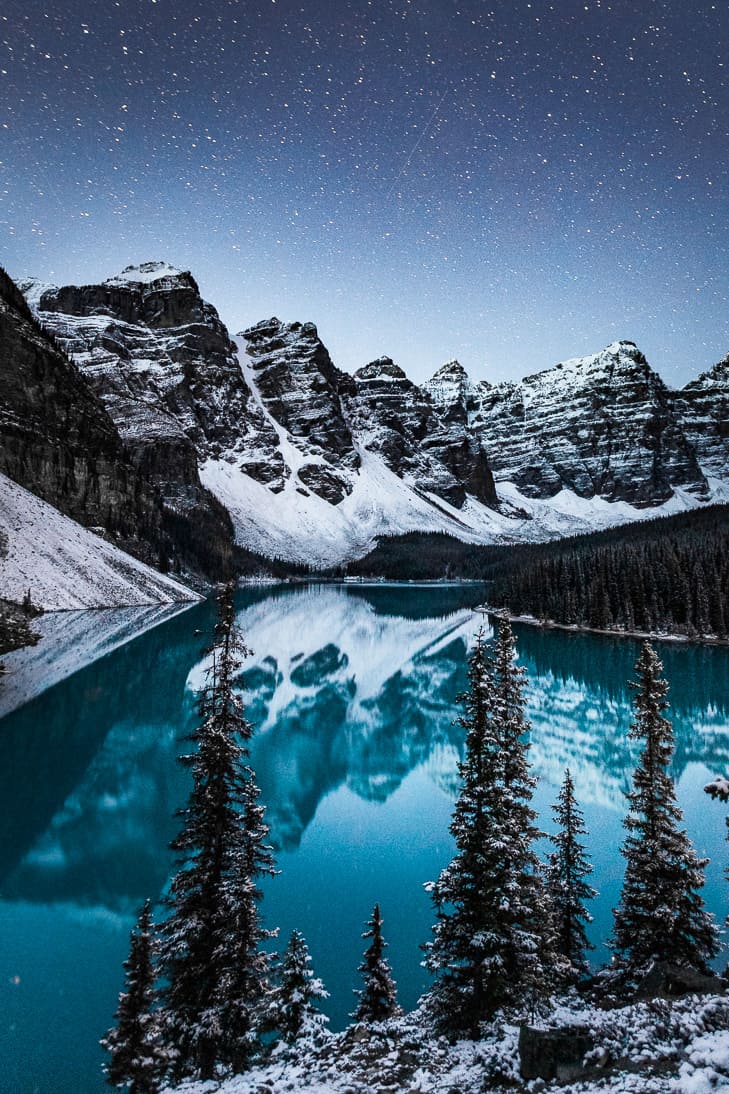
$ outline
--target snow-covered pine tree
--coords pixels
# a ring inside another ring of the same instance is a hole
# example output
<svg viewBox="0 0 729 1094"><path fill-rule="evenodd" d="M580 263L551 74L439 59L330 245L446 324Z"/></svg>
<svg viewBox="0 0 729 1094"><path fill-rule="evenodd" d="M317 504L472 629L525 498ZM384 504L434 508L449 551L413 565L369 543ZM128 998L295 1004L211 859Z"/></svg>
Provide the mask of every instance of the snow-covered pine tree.
<svg viewBox="0 0 729 1094"><path fill-rule="evenodd" d="M628 797L630 808L624 823L628 833L622 848L626 866L620 904L614 911L614 929L611 941L615 968L624 987L629 990L655 960L705 971L718 950L717 931L698 891L704 886L703 870L708 860L699 859L685 831L679 827L683 815L676 802L673 780L668 772L673 753L673 725L662 715L669 705L666 699L668 685L661 675L663 666L649 642L645 642L636 665L638 682L630 684L635 690L635 720L631 725L630 737L645 743Z"/></svg>
<svg viewBox="0 0 729 1094"><path fill-rule="evenodd" d="M233 681L247 651L235 622L232 585L221 592L212 661L199 703L200 726L190 735L198 750L180 760L192 769L193 785L187 805L179 812L184 826L172 845L178 856L178 869L165 900L170 914L161 925L160 972L167 984L162 994L166 1036L178 1052L172 1077L212 1078L219 1067L237 1072L247 1069L259 1046L259 1023L267 1001L269 958L260 944L274 933L263 929L259 909L259 878L275 872L254 773L249 764L247 744L252 734Z"/></svg>
<svg viewBox="0 0 729 1094"><path fill-rule="evenodd" d="M100 1042L110 1055L105 1071L109 1085L128 1088L130 1094L155 1094L169 1059L168 1054L162 1045L157 1014L152 1012L155 979L154 960L155 945L150 903L149 899L143 906L130 939L130 954L124 966L126 972L125 991L120 996L115 1016L117 1023Z"/></svg>
<svg viewBox="0 0 729 1094"><path fill-rule="evenodd" d="M363 957L363 961L358 970L363 976L364 988L354 992L360 1000L351 1017L357 1022L369 1023L385 1021L402 1013L397 1001L397 990L388 961L384 957L384 950L387 945L382 934L383 921L378 903L376 903L371 918L368 922L368 930L363 933L362 938L372 940Z"/></svg>
<svg viewBox="0 0 729 1094"><path fill-rule="evenodd" d="M469 691L460 698L465 710L458 722L466 731L466 756L459 768L462 784L450 828L456 842L457 853L435 883L429 883L437 914L432 941L426 944L426 967L437 977L426 999L439 1027L446 1033L478 1037L481 1025L501 1009L535 1011L550 991L553 977L552 929L541 866L532 846L540 835L530 803L534 782L529 773L521 670L515 663L515 646L510 624L501 621L492 662L487 656L483 633L479 630L468 664Z"/></svg>
<svg viewBox="0 0 729 1094"><path fill-rule="evenodd" d="M552 911L544 880L544 868L534 848L544 834L536 824L537 814L531 804L537 781L531 773L528 757L530 724L526 717L524 691L525 669L517 664L516 644L510 621L503 617L498 620L492 664L494 679L494 711L501 753L504 807L504 819L499 838L506 841L512 877L505 883L504 892L511 915L512 945L505 955L507 974L513 985L513 1002L507 1005L533 1013L539 1010L549 996L554 985L558 958L556 953Z"/></svg>
<svg viewBox="0 0 729 1094"><path fill-rule="evenodd" d="M573 778L567 768L557 802L552 809L559 829L550 838L556 849L548 858L546 881L551 900L553 921L556 936L555 947L562 960L560 966L560 978L567 986L576 984L590 971L586 951L594 948L587 939L585 927L592 919L584 903L598 894L584 879L593 871L579 837L586 834L583 816L575 799Z"/></svg>
<svg viewBox="0 0 729 1094"><path fill-rule="evenodd" d="M295 929L279 963L278 981L270 996L268 1011L270 1028L278 1033L281 1039L290 1044L302 1037L319 1035L329 1020L316 1006L316 1001L327 998L329 994L320 979L314 975L309 951L303 935Z"/></svg>

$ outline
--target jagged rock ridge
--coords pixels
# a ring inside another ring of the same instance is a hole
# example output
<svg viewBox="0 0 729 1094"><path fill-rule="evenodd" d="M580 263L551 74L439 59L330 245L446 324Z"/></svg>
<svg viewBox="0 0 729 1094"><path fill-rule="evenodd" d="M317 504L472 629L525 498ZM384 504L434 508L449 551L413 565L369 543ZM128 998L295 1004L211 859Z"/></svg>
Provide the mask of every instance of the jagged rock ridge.
<svg viewBox="0 0 729 1094"><path fill-rule="evenodd" d="M527 497L551 497L566 487L582 497L598 496L608 501L625 501L638 507L655 506L670 498L676 485L685 488L704 500L708 497L706 481L680 419L672 394L632 342L615 342L600 353L566 362L516 383L478 385L471 421L491 459L496 478L513 481Z"/></svg>
<svg viewBox="0 0 729 1094"><path fill-rule="evenodd" d="M706 474L720 478L726 477L729 464L729 354L712 368L684 387L678 394L677 403L687 437L695 449L702 467Z"/></svg>
<svg viewBox="0 0 729 1094"><path fill-rule="evenodd" d="M242 332L236 348L213 306L203 301L193 276L163 263L145 263L95 286L56 288L29 283L23 285L40 318L70 352L108 408L136 465L155 480L167 505L179 512L200 514L200 528L211 520L211 503L198 476L232 512L238 541L255 550L322 564L360 552L374 535L387 531L442 530L476 541L542 539L617 523L657 509L680 491L679 506L708 500L711 491L704 473L724 477L727 410L721 399L729 366L718 367L677 396L669 391L632 342L615 342L596 355L568 361L516 383L473 383L457 360L449 362L419 387L388 357L377 358L351 376L337 369L313 324L266 319Z"/></svg>

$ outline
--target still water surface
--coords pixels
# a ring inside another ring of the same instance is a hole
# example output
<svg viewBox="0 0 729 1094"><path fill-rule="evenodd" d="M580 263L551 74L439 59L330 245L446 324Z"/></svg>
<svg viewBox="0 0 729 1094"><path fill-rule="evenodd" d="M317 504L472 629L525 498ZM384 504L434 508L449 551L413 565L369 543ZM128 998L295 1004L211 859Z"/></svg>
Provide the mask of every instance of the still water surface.
<svg viewBox="0 0 729 1094"><path fill-rule="evenodd" d="M472 609L484 595L477 586L311 586L240 590L238 620L253 652L240 671L247 712L256 729L252 752L281 873L265 886L264 914L284 943L294 926L303 931L331 997L327 1008L334 1029L347 1023L363 947L360 936L375 900L381 903L391 960L404 1006L412 1006L426 985L419 947L429 936L432 911L422 883L434 878L453 853L448 826L455 794L462 733L453 723L465 681L466 650L481 619ZM165 621L100 657L99 629L118 627L118 612L68 615L64 633L54 633L57 666L83 663L87 648L97 659L61 681L47 650L40 662L29 655L13 659L13 687L36 697L0 720L0 1091L16 1094L93 1094L104 1089L97 1040L111 1022L134 917L144 899L162 894L171 868L167 845L177 829L173 813L187 798L186 775L176 761L182 736L195 724L195 699L207 662L203 650L214 618L207 602ZM552 829L550 809L566 766L570 766L589 829L588 849L595 866L592 938L601 962L621 879L622 815L636 750L627 739L635 642L516 627L521 660L527 670L532 762L539 780L536 802L544 829ZM729 650L664 644L660 650L669 680L677 744L674 772L689 834L711 861L707 874L706 902L722 919L729 905L723 870L728 858L723 809L700 792L709 776L729 769ZM84 629L96 632L84 647Z"/></svg>

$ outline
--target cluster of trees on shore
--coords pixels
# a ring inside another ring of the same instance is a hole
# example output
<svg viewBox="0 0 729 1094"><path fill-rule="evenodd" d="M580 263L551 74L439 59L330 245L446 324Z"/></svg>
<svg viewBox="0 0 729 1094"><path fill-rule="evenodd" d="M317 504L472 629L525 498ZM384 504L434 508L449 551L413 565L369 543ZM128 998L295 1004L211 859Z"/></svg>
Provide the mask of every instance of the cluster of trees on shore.
<svg viewBox="0 0 729 1094"><path fill-rule="evenodd" d="M305 940L296 930L279 959L264 948L275 933L262 926L260 879L276 872L247 745L252 732L233 684L246 651L235 622L231 587L222 594L212 663L200 702L200 723L191 738L197 749L181 761L192 769L193 786L174 845L179 861L157 927L147 902L134 931L114 1028L106 1036L108 1082L137 1094L152 1094L165 1082L240 1073L267 1055L275 1044L320 1037L325 1020L316 1004L327 994L313 971ZM541 836L532 802L535 780L530 771L522 669L517 665L514 637L508 621L501 619L492 651L480 631L469 659L468 682L459 722L466 735L466 755L460 766L461 786L450 829L457 847L452 861L429 886L436 914L431 940L423 947L434 982L422 1001L425 1019L445 1035L477 1038L495 1016L522 1017L545 1009L556 993L584 985L589 972L587 936L590 866L581 840L586 830L568 770L554 810L558 826L546 864L537 857L536 845ZM615 914L611 966L596 977L597 995L629 1000L656 961L707 973L718 948L716 928L700 896L706 862L698 858L684 830L668 770L673 747L661 662L646 642L636 666L634 737L644 745L630 795L623 852L626 864L622 897ZM376 904L363 937L369 941L360 969L364 981L352 1018L359 1023L377 1023L400 1014L394 981L386 958L380 909Z"/></svg>
<svg viewBox="0 0 729 1094"><path fill-rule="evenodd" d="M729 507L719 506L613 531L516 552L508 565L503 563L493 569L489 601L516 614L527 613L560 623L599 629L653 632L664 631L692 636L709 635L725 638L729 635Z"/></svg>

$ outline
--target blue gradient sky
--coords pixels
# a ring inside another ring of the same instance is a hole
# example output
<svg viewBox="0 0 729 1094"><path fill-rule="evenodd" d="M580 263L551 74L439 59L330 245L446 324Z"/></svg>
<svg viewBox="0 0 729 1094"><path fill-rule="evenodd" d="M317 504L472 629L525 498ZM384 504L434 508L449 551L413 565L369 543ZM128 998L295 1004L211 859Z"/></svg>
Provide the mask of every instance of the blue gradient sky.
<svg viewBox="0 0 729 1094"><path fill-rule="evenodd" d="M386 352L418 380L455 355L477 379L522 376L623 337L635 340L670 384L680 384L729 352L728 261L729 10L724 2L657 0L509 0L208 0L65 0L52 6L37 0L6 0L0 11L0 260L15 277L31 273L59 283L96 281L132 263L160 257L191 271L233 331L267 316L315 321L337 364L349 371Z"/></svg>

